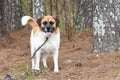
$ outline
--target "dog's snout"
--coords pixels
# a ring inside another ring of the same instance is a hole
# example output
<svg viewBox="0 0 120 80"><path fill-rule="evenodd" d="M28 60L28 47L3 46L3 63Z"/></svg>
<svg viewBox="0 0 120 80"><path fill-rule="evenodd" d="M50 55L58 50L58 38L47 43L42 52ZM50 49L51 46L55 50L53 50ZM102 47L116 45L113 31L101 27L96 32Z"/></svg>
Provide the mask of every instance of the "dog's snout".
<svg viewBox="0 0 120 80"><path fill-rule="evenodd" d="M46 28L47 30L51 30L49 29L52 27L48 26Z"/></svg>
<svg viewBox="0 0 120 80"><path fill-rule="evenodd" d="M43 31L46 32L54 32L54 28L50 26L47 26L43 28Z"/></svg>
<svg viewBox="0 0 120 80"><path fill-rule="evenodd" d="M47 27L45 28L47 28L47 32L53 32L54 28L49 26Z"/></svg>

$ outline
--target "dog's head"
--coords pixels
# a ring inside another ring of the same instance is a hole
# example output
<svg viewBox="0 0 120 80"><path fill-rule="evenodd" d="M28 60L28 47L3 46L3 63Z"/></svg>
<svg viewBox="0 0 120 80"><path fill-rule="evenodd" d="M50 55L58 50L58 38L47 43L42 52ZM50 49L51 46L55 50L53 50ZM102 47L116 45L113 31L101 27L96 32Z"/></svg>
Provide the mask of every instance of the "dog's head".
<svg viewBox="0 0 120 80"><path fill-rule="evenodd" d="M43 16L43 17L37 20L37 22L41 30L47 34L45 35L49 35L48 36L55 32L56 31L59 24L59 20L56 18L52 16Z"/></svg>

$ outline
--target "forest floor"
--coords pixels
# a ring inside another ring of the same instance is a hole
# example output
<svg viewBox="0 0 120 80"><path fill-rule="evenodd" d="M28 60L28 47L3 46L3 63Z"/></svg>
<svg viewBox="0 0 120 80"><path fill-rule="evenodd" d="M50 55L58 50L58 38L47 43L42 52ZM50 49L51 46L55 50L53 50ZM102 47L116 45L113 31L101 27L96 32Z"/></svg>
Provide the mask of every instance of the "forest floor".
<svg viewBox="0 0 120 80"><path fill-rule="evenodd" d="M90 31L86 31L82 32L78 35L77 33L76 37L75 35L73 41L68 42L64 33L61 33L61 43L59 53L59 64L60 72L58 73L54 73L53 70L53 61L52 56L51 54L48 58L48 69L44 69L42 63L41 64L41 69L45 71L44 73L40 74L35 74L31 73L31 65L30 48L29 41L30 35L30 31L26 28L19 31L14 32L10 32L10 36L8 35L0 39L0 80L3 80L4 78L7 74L11 76L13 79L14 80L120 80L120 53L119 51L113 54L114 53L105 54L101 53L99 54L95 54L91 53L92 49L93 36L91 32Z"/></svg>

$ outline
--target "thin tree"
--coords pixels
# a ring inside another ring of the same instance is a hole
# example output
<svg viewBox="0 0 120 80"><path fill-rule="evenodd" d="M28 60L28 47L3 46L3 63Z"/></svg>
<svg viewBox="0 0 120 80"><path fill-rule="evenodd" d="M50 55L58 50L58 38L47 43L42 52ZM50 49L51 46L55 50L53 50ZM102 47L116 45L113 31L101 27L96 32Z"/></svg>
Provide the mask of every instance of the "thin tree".
<svg viewBox="0 0 120 80"><path fill-rule="evenodd" d="M33 18L36 20L44 15L43 2L43 0L33 0Z"/></svg>
<svg viewBox="0 0 120 80"><path fill-rule="evenodd" d="M56 10L56 17L58 14L58 0L55 0Z"/></svg>
<svg viewBox="0 0 120 80"><path fill-rule="evenodd" d="M87 28L91 28L92 26L92 21L93 17L92 19L93 15L92 17L93 13L93 8L92 10L93 2L92 4L93 0L80 0L79 2L78 0L79 6L78 7L77 14L75 15L77 15L75 23L75 30L83 30Z"/></svg>
<svg viewBox="0 0 120 80"><path fill-rule="evenodd" d="M53 15L53 11L52 0L50 0L50 15Z"/></svg>

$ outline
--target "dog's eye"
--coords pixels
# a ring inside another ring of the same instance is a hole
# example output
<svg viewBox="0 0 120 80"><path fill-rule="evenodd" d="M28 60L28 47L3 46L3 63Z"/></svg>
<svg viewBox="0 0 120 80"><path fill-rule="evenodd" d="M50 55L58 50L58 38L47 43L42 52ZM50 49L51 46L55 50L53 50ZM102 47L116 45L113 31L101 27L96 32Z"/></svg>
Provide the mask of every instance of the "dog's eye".
<svg viewBox="0 0 120 80"><path fill-rule="evenodd" d="M49 24L52 25L55 23L51 21L50 20Z"/></svg>
<svg viewBox="0 0 120 80"><path fill-rule="evenodd" d="M42 25L45 25L49 22L46 21L42 23L44 24Z"/></svg>

